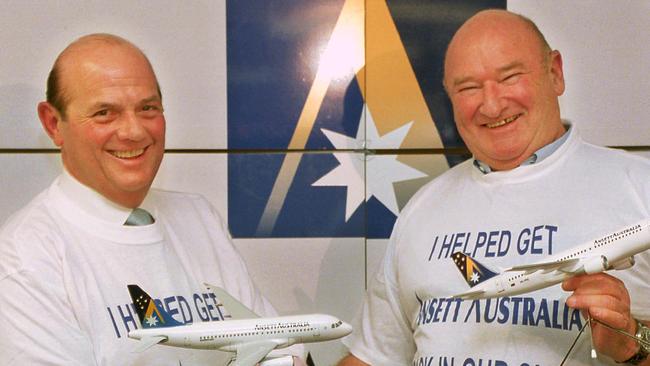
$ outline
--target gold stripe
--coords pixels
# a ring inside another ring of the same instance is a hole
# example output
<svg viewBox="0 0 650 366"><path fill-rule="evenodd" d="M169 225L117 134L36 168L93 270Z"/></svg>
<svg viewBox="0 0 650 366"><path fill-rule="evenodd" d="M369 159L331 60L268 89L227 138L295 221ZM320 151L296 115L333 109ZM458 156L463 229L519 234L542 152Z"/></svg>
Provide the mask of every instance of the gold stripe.
<svg viewBox="0 0 650 366"><path fill-rule="evenodd" d="M359 79L360 83L365 82L365 87L360 88L365 92L364 98L368 107L371 111L379 133L383 135L412 121L414 122L401 147L412 148L444 148L411 64L387 5L385 1L368 1L366 5L367 22L366 27L366 71L365 80Z"/></svg>
<svg viewBox="0 0 650 366"><path fill-rule="evenodd" d="M324 54L320 61L317 73L298 120L297 126L291 139L288 148L292 150L304 149L329 86L335 74L336 69L329 63L343 60L350 55L335 55L336 47L347 44L352 40L352 49L363 50L363 0L346 0L333 31ZM287 193L296 173L300 161L303 153L287 153L284 159L256 232L258 236L268 235L272 232L279 213L284 203ZM363 56L360 60L353 58L347 61L355 73L363 63Z"/></svg>

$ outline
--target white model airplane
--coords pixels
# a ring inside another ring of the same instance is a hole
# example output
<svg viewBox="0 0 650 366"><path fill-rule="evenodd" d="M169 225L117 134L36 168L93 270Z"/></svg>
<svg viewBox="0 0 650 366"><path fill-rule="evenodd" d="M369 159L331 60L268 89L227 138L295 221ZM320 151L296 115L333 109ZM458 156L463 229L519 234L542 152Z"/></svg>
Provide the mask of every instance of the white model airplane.
<svg viewBox="0 0 650 366"><path fill-rule="evenodd" d="M525 293L547 287L559 283L568 278L576 275L596 273L613 269L620 270L629 268L634 265L634 254L650 249L650 220L646 220L562 252L550 257L544 261L531 264L516 266L504 270L500 273L496 273L460 251L452 254L452 258L471 289L466 292L452 296L452 298L471 299L479 299L515 295Z"/></svg>
<svg viewBox="0 0 650 366"><path fill-rule="evenodd" d="M233 366L293 366L292 356L288 355L273 358L267 354L274 349L287 347L295 343L310 343L336 339L351 333L353 327L330 315L316 314L262 318L246 307L220 288L206 284L215 294L231 315L232 320L183 324L177 321L163 309L157 306L150 296L137 285L127 285L143 329L137 329L129 332L128 337L138 339L140 343L134 351L141 352L156 344L186 348L211 349L237 353L228 365Z"/></svg>

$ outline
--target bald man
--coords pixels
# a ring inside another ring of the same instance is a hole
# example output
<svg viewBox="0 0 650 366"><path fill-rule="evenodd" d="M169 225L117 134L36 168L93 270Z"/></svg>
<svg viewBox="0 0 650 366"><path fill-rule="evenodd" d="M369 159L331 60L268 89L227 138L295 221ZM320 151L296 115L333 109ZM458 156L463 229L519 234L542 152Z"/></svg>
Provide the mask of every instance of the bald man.
<svg viewBox="0 0 650 366"><path fill-rule="evenodd" d="M185 365L226 364L233 354L157 346L141 353L133 352L137 342L127 337L128 331L138 328L138 320L127 288L127 284L137 284L159 299L159 304L181 323L223 320L225 314L214 295L203 287L204 282L221 286L258 314L271 316L275 312L251 282L244 263L232 244L226 228L215 209L198 195L163 191L150 188L164 154L165 124L161 92L151 64L138 48L124 39L109 34L94 34L80 38L68 46L57 58L48 78L47 100L38 105L38 113L44 129L61 152L64 171L49 187L8 220L0 232L0 364L31 365Z"/></svg>
<svg viewBox="0 0 650 366"><path fill-rule="evenodd" d="M459 250L494 269L534 262L650 216L650 161L626 153L594 146L582 141L575 127L563 127L558 100L565 88L561 54L551 49L532 20L500 9L480 12L464 23L451 40L445 58L444 86L452 103L456 125L473 158L453 168L422 188L409 202L396 223L381 268L370 284L358 321L357 332L345 340L351 353L340 365L559 365L585 321L581 312L629 334L646 333L650 313L650 254L638 254L635 266L624 271L576 277L552 287L516 296L485 300L451 300L448 296L469 291L464 279L459 273L450 255ZM570 365L613 365L619 362L647 365L647 349L634 340L594 322L592 329L598 360L591 360L591 336L583 336L570 356Z"/></svg>

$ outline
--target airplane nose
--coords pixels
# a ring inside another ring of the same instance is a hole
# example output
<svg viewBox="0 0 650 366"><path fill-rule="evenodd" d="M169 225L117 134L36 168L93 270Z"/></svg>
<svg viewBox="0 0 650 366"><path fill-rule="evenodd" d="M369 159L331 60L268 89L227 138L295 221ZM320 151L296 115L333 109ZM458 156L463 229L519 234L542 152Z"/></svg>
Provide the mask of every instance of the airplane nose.
<svg viewBox="0 0 650 366"><path fill-rule="evenodd" d="M350 324L343 322L339 328L339 330L341 333L341 337L345 336L351 333L353 330L352 326Z"/></svg>

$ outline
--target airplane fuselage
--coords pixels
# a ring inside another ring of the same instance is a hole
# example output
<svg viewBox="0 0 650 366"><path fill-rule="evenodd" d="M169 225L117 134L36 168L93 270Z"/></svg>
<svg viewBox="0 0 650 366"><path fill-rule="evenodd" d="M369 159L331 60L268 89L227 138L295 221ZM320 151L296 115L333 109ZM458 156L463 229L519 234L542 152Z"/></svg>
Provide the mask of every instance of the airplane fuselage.
<svg viewBox="0 0 650 366"><path fill-rule="evenodd" d="M239 344L249 343L262 340L271 340L276 344L276 348L283 348L296 343L304 343L317 342L339 338L351 332L351 327L332 316L321 314L311 314L307 315L233 320L197 323L173 327L138 329L129 332L128 337L136 339L161 336L166 338L159 344L179 347L201 349L214 349L224 351L236 352Z"/></svg>
<svg viewBox="0 0 650 366"><path fill-rule="evenodd" d="M456 297L473 299L478 298L489 298L522 294L550 286L559 283L568 278L581 274L589 274L601 272L612 269L625 269L631 267L634 263L633 255L641 252L650 249L650 221L647 220L562 252L548 258L542 262L534 263L530 265L516 266L471 288L472 295Z"/></svg>

